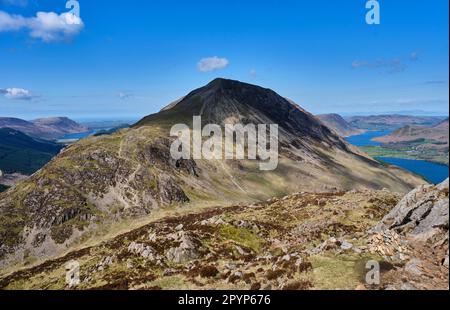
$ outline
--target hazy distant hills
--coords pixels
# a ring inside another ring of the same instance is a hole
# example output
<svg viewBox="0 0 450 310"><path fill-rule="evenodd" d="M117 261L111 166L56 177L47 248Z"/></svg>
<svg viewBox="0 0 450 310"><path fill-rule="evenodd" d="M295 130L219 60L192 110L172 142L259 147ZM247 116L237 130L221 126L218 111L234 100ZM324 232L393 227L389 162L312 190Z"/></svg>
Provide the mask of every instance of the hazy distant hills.
<svg viewBox="0 0 450 310"><path fill-rule="evenodd" d="M413 156L425 160L446 164L448 165L449 157L449 122L447 117L447 119L435 125L430 126L408 125L397 130L388 135L376 138L373 140L384 144L379 149L407 151L407 156Z"/></svg>
<svg viewBox="0 0 450 310"><path fill-rule="evenodd" d="M66 117L60 117L44 118L31 121L26 121L18 118L0 117L0 128L11 128L22 132L30 136L42 139L57 139L67 134L85 132L89 129L81 125Z"/></svg>
<svg viewBox="0 0 450 310"><path fill-rule="evenodd" d="M62 146L56 144L48 141L41 140L28 136L17 130L9 128L0 128L0 169L5 173L19 173L27 175L34 173L54 157L61 150Z"/></svg>
<svg viewBox="0 0 450 310"><path fill-rule="evenodd" d="M404 193L418 185L426 183L422 178L398 168L384 165L370 158L346 142L312 115L270 89L230 80L217 79L205 86L193 91L178 102L161 112L144 118L132 127L107 135L93 136L79 141L67 147L42 169L0 196L0 239L4 241L0 249L0 264L7 264L9 259L23 259L25 254L32 257L48 257L65 251L87 233L96 231L105 225L116 225L129 218L140 218L178 206L188 209L209 206L224 206L246 202L250 203L297 192L336 192L349 190L386 189ZM170 136L169 131L172 125L179 123L191 124L193 115L201 115L203 123L230 124L279 124L279 166L273 171L260 171L257 161L249 160L215 160L173 159L170 154L170 147L175 138Z"/></svg>
<svg viewBox="0 0 450 310"><path fill-rule="evenodd" d="M16 118L4 117L0 117L0 169L7 174L11 174L30 175L38 170L52 159L63 147L50 141L71 133L87 132L88 128L82 126L66 117L58 117L44 118L28 121Z"/></svg>
<svg viewBox="0 0 450 310"><path fill-rule="evenodd" d="M408 142L422 140L427 141L425 140L432 141L442 143L448 146L449 142L449 118L441 122L436 125L431 126L427 126L409 125L401 128L393 132L392 134L374 139L376 141L384 143L391 143Z"/></svg>
<svg viewBox="0 0 450 310"><path fill-rule="evenodd" d="M361 134L366 130L357 128L349 124L343 117L338 114L324 114L320 115L315 116L324 124L329 128L332 129L338 134L343 137L347 137L355 135Z"/></svg>
<svg viewBox="0 0 450 310"><path fill-rule="evenodd" d="M347 118L348 123L352 126L360 129L373 130L394 130L410 125L417 125L430 126L435 125L445 119L445 117L435 116L420 116L398 115L374 115L372 116L356 116Z"/></svg>

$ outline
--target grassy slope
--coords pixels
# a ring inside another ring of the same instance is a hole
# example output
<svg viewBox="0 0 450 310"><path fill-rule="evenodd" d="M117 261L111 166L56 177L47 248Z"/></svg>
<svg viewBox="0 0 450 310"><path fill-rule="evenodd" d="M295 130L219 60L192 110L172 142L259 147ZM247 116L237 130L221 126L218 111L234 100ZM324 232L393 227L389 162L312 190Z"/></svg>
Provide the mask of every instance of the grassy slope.
<svg viewBox="0 0 450 310"><path fill-rule="evenodd" d="M18 272L0 280L0 289L65 289L65 264L72 259L80 262L82 285L78 288L139 289L246 289L258 287L272 289L288 288L295 289L354 289L363 281L365 272L365 261L381 257L365 252L341 251L337 248L328 248L317 254L307 254L329 237L341 238L350 242L356 247L363 246L367 241L363 232L377 223L385 213L397 203L399 197L386 191L365 191L342 194L296 194L285 198L252 205L207 210L194 214L164 218L118 236L95 246L74 251L64 256ZM172 239L178 233L193 236L199 256L182 263L173 262L166 258L166 252L180 244ZM156 263L128 250L130 242L145 244L155 249L155 255L160 257L161 263ZM111 258L111 263L99 268L106 258ZM285 254L290 254L290 260L284 260ZM157 237L148 239L155 231ZM234 276L238 270L243 276Z"/></svg>

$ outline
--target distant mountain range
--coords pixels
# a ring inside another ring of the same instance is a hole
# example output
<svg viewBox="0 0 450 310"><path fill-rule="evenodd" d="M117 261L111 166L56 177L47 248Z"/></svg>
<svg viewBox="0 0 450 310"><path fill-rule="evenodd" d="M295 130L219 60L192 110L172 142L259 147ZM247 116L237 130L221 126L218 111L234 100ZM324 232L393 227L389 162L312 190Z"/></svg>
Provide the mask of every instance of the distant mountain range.
<svg viewBox="0 0 450 310"><path fill-rule="evenodd" d="M449 118L435 125L431 126L408 125L399 129L388 135L374 139L376 141L384 143L398 143L402 142L425 141L436 142L448 146L449 142Z"/></svg>
<svg viewBox="0 0 450 310"><path fill-rule="evenodd" d="M356 128L368 130L377 130L381 131L386 130L394 130L410 125L415 125L432 126L437 124L445 119L447 117L435 116L419 116L397 115L375 115L371 116L356 116L345 118L351 126Z"/></svg>
<svg viewBox="0 0 450 310"><path fill-rule="evenodd" d="M388 135L372 139L375 141L383 143L382 147L377 147L377 152L392 151L398 151L404 154L406 158L414 158L446 164L448 165L449 159L449 122L447 117L447 119L437 124L431 126L413 125L408 125L397 130Z"/></svg>
<svg viewBox="0 0 450 310"><path fill-rule="evenodd" d="M30 121L26 121L18 118L0 117L0 128L11 128L22 132L32 137L43 139L51 140L59 138L67 134L86 132L89 129L66 117L59 117L43 118Z"/></svg>
<svg viewBox="0 0 450 310"><path fill-rule="evenodd" d="M426 183L422 178L398 168L384 165L372 159L349 144L307 111L269 89L232 80L216 79L207 85L193 91L171 106L158 113L147 116L130 128L121 130L115 133L83 139L67 147L42 169L4 193L0 195L0 239L4 241L0 249L0 265L26 257L45 258L65 251L84 235L98 230L101 225L118 225L123 219L140 217L175 206L190 208L201 206L225 206L247 202L251 203L298 192L340 192L348 190L383 189L406 193L415 186ZM170 127L181 122L191 126L193 116L201 115L203 124L279 124L279 165L275 171L261 171L254 160L242 160L173 159L170 153L171 145L175 138L170 136Z"/></svg>
<svg viewBox="0 0 450 310"><path fill-rule="evenodd" d="M338 114L322 114L316 116L322 123L328 127L333 130L339 135L343 137L347 137L355 135L361 134L366 130L357 128L349 124L343 117Z"/></svg>

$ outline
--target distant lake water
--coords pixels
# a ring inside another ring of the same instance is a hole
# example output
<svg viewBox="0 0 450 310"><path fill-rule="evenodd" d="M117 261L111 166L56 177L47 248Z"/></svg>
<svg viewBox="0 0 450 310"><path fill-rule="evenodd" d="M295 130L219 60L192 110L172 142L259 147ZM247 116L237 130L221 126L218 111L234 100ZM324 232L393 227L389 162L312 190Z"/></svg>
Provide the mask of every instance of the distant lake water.
<svg viewBox="0 0 450 310"><path fill-rule="evenodd" d="M449 177L449 170L448 166L426 161L420 160L415 160L398 158L384 157L377 157L376 159L405 169L411 171L415 173L423 176L430 182L436 184L441 183Z"/></svg>
<svg viewBox="0 0 450 310"><path fill-rule="evenodd" d="M57 140L79 140L90 136L96 133L99 130L91 130L89 131L80 133L68 134L64 136Z"/></svg>
<svg viewBox="0 0 450 310"><path fill-rule="evenodd" d="M428 180L431 183L437 184L442 182L449 177L449 166L422 160L415 160L398 158L388 157L377 157L376 159L383 162L397 166L422 176ZM352 144L359 147L372 146L379 146L382 144L370 140L374 138L390 134L392 131L370 131L363 134L346 138L347 141Z"/></svg>
<svg viewBox="0 0 450 310"><path fill-rule="evenodd" d="M346 138L347 141L352 144L359 147L372 146L379 146L382 144L374 141L370 141L374 138L384 136L389 134L393 131L368 131L360 135L357 135Z"/></svg>

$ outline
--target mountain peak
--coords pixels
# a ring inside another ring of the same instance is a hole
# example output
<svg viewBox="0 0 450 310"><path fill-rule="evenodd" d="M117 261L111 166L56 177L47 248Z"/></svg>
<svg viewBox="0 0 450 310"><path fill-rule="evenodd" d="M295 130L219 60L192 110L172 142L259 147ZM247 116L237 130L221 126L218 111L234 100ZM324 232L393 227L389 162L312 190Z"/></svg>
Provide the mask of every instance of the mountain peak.
<svg viewBox="0 0 450 310"><path fill-rule="evenodd" d="M304 143L317 142L324 142L335 146L344 147L343 141L334 133L309 113L290 101L270 89L234 80L218 78L206 85L191 92L181 100L170 105L158 113L147 116L133 126L138 127L156 125L167 128L179 123L192 124L193 116L202 116L202 124L216 124L223 125L231 123L236 124L277 124L280 129L280 140L289 143L300 138Z"/></svg>
<svg viewBox="0 0 450 310"><path fill-rule="evenodd" d="M215 79L208 83L207 86L211 86L222 85L228 82L237 82L239 81L229 79L221 78L215 78Z"/></svg>
<svg viewBox="0 0 450 310"><path fill-rule="evenodd" d="M209 83L204 87L208 88L215 87L225 88L244 87L254 87L261 88L261 87L236 80L221 78L216 78Z"/></svg>

